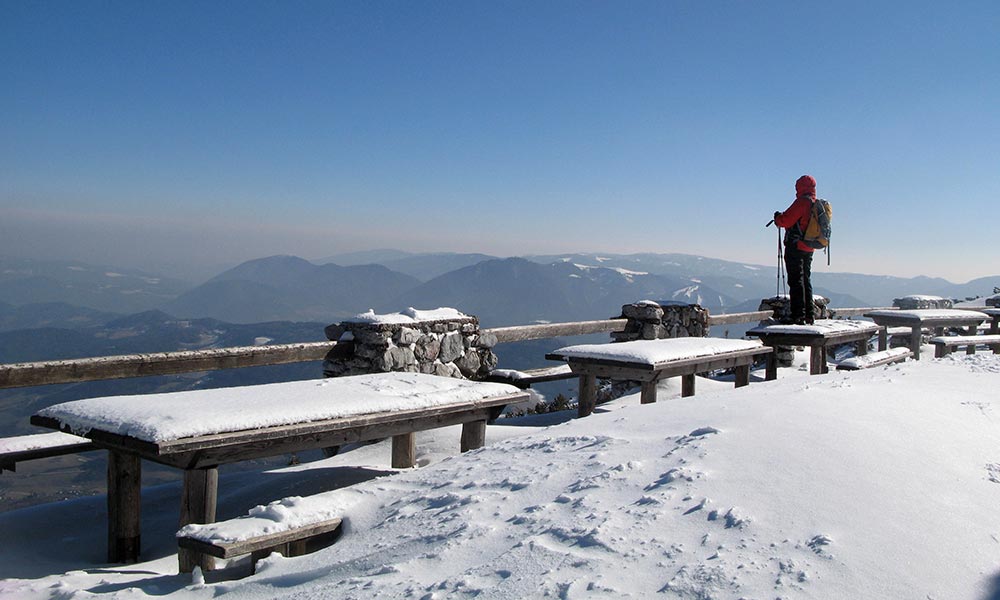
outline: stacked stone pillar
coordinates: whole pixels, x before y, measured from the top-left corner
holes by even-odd
[[[697,304],[691,304],[646,300],[639,302],[623,305],[621,317],[627,319],[625,329],[621,332],[614,332],[610,335],[615,342],[685,337],[707,337],[709,333],[709,311]]]
[[[496,337],[487,333],[481,333],[477,317],[465,315],[453,309],[439,309],[435,311],[416,311],[410,309],[401,314],[379,315],[370,312],[326,328],[327,338],[339,342],[327,355],[323,365],[324,376],[330,377],[396,371],[415,372],[470,379],[484,379],[497,364],[497,358],[492,349],[497,342]]]

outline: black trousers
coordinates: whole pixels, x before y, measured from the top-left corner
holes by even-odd
[[[810,323],[814,318],[814,311],[813,294],[811,280],[811,268],[813,253],[800,250],[794,244],[785,246],[784,258],[788,279],[790,298],[790,307],[791,317],[794,321]]]

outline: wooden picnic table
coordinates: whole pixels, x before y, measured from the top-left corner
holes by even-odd
[[[878,310],[867,313],[864,316],[872,319],[876,324],[886,327],[906,326],[911,327],[910,346],[915,361],[920,358],[921,331],[925,328],[930,328],[934,330],[935,335],[942,335],[945,328],[965,328],[970,335],[976,335],[978,326],[989,317],[986,313],[978,311],[955,309],[912,309],[910,310]],[[886,335],[883,329],[879,335],[879,349],[884,350],[887,344]]]
[[[745,335],[758,337],[765,345],[773,347],[780,346],[808,346],[810,350],[810,375],[828,373],[827,350],[830,346],[849,343],[856,344],[856,354],[860,356],[867,354],[867,344],[872,335],[883,332],[884,328],[870,322],[829,319],[821,319],[810,325],[779,324],[761,325],[747,331]],[[773,354],[768,356],[765,378],[769,380],[776,378],[777,368],[777,358]]]
[[[86,399],[51,406],[31,417],[32,424],[81,435],[92,440],[95,446],[108,450],[108,562],[137,562],[140,548],[140,512],[141,458],[184,470],[180,524],[215,522],[219,465],[317,448],[324,448],[355,442],[392,437],[392,467],[405,468],[415,465],[414,432],[462,423],[461,451],[483,446],[487,422],[496,418],[506,405],[527,400],[528,394],[508,385],[478,382],[414,373],[385,373],[220,389]],[[183,572],[186,558],[181,556]]]
[[[589,344],[564,347],[546,355],[546,359],[566,361],[574,373],[579,375],[578,415],[582,417],[591,414],[596,406],[596,378],[637,381],[641,382],[641,404],[656,402],[656,382],[670,377],[682,376],[682,396],[692,396],[695,391],[695,374],[714,370],[736,368],[736,387],[748,385],[751,364],[759,357],[771,354],[772,350],[755,341],[712,338],[671,338],[652,340],[642,340],[605,344]]]

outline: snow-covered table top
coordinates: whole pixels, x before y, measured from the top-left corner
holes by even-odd
[[[757,333],[827,336],[837,334],[864,332],[875,333],[878,329],[878,325],[865,321],[859,321],[828,319],[816,320],[812,325],[778,324],[759,326],[748,330],[747,334],[759,334]]]
[[[911,323],[918,324],[931,323],[954,324],[969,324],[982,322],[989,317],[986,313],[972,310],[954,309],[912,309],[908,310],[877,310],[863,315],[870,318],[879,323]]]
[[[39,411],[36,415],[56,420],[73,432],[82,435],[94,430],[155,442],[228,432],[242,431],[395,411],[414,410],[483,401],[522,393],[516,387],[505,384],[479,382],[415,373],[383,373],[377,374],[238,387],[144,395],[93,398],[58,404]]]
[[[679,360],[690,359],[740,351],[751,351],[762,348],[762,344],[756,341],[714,338],[690,337],[652,340],[639,340],[626,342],[602,344],[588,344],[563,347],[552,352],[548,357],[566,360],[573,359],[590,359],[640,364],[651,366]]]

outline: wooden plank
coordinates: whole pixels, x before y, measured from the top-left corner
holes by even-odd
[[[415,434],[411,432],[401,434],[392,436],[391,463],[392,468],[396,468],[401,469],[414,467],[416,463]]]
[[[596,397],[597,387],[596,378],[594,375],[585,373],[580,375],[578,397],[578,417],[586,417],[592,413],[596,405]]]
[[[695,374],[691,373],[692,374],[686,374],[681,376],[682,389],[681,390],[681,397],[689,397],[695,395]]]
[[[194,523],[202,524],[215,522],[218,490],[218,468],[211,467],[184,471],[179,524],[180,527]],[[205,570],[213,570],[215,566],[214,561],[210,555],[193,552],[181,548],[178,553],[179,573],[191,573],[194,567],[198,566]]]
[[[657,392],[657,381],[649,381],[647,382],[643,382],[641,386],[640,401],[641,404],[648,404],[656,402]]]
[[[165,375],[225,369],[323,360],[335,342],[314,342],[308,343],[243,347],[127,355],[0,365],[0,388],[6,388],[159,375]]]
[[[708,320],[709,326],[749,323],[762,321],[773,317],[773,311],[756,311],[752,312],[737,313],[714,315],[710,315]]]
[[[485,443],[487,421],[472,421],[463,424],[461,438],[460,452],[465,452],[483,447]]]
[[[742,365],[735,367],[735,387],[743,387],[749,385],[750,379],[750,364],[746,365]]]
[[[112,451],[108,453],[107,479],[108,533],[108,563],[137,563],[140,555],[141,485],[141,460],[135,455]]]
[[[190,537],[178,537],[178,546],[216,557],[226,559],[276,547],[280,545],[295,541],[303,540],[333,531],[341,525],[341,518],[335,518],[280,532],[256,536],[244,540],[228,543],[221,542],[213,543]]]
[[[519,326],[485,329],[481,330],[481,334],[489,333],[496,336],[499,343],[505,343],[541,339],[610,332],[619,332],[624,330],[627,320],[620,318],[613,319],[592,321]]]

